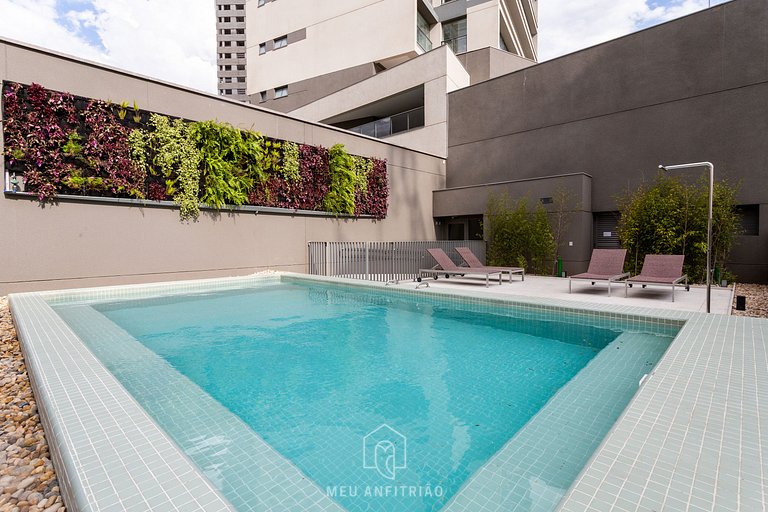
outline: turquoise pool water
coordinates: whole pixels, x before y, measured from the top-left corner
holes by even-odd
[[[571,381],[602,351],[620,351],[622,330],[570,320],[566,315],[538,319],[507,314],[467,312],[450,303],[311,284],[283,283],[272,286],[200,295],[96,304],[92,307],[223,405],[349,511],[380,510],[428,511],[443,508],[477,470],[512,439],[521,437],[525,426]],[[547,473],[535,477],[554,493],[543,501],[530,492],[520,494],[521,509],[528,510],[557,501],[637,389],[637,381],[656,363],[672,339],[668,333],[642,333],[644,353],[620,368],[625,383],[610,391],[614,403],[610,413],[599,421],[589,418],[590,427],[567,442],[584,444],[581,457],[568,457]],[[109,348],[80,335],[131,392],[155,401],[132,375],[135,365],[111,359]],[[248,510],[248,485],[228,483],[228,477],[237,470],[217,467],[218,486],[239,509]],[[155,416],[171,435],[184,430],[183,422]],[[192,442],[180,435],[176,440],[194,460],[201,439]],[[536,444],[550,444],[549,453],[563,438],[538,440]],[[72,317],[77,308],[58,307],[63,318]]]

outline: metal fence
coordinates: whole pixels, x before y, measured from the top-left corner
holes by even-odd
[[[463,262],[454,249],[456,247],[469,247],[481,261],[485,261],[486,251],[485,241],[480,240],[465,240],[461,241],[415,241],[393,242],[308,242],[308,274],[353,278],[384,282],[416,279],[420,269],[431,269],[436,263],[426,250],[430,248],[439,248],[446,252],[457,265]]]

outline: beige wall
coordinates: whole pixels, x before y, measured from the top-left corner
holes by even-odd
[[[451,50],[446,46],[441,46],[423,55],[324,97],[291,112],[295,115],[313,121],[327,120],[335,116],[369,105],[420,85],[424,87],[425,127],[405,132],[386,138],[390,142],[443,157],[447,154],[447,93],[469,85],[470,81],[469,75]]]
[[[142,108],[191,119],[214,119],[257,130],[273,137],[328,147],[337,142],[344,143],[350,152],[389,160],[390,205],[388,218],[381,221],[248,213],[203,213],[197,222],[181,223],[176,209],[135,205],[126,206],[64,201],[43,207],[33,200],[0,196],[0,217],[3,223],[2,253],[5,259],[0,267],[0,295],[15,291],[246,274],[265,268],[305,271],[308,240],[410,240],[435,238],[431,192],[445,186],[445,163],[443,159],[254,107],[14,44],[0,41],[0,79],[28,83],[37,82],[48,88],[101,99],[136,101]]]
[[[281,0],[258,7],[256,1],[247,3],[247,54],[249,74],[247,92],[251,94],[362,64],[386,60],[399,56],[415,56],[420,52],[416,43],[416,2],[412,0],[337,0],[322,2],[299,0]],[[306,29],[306,38],[274,51],[259,55],[258,44],[302,29]]]

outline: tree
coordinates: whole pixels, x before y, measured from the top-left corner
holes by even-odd
[[[635,274],[640,272],[645,254],[685,254],[684,272],[693,280],[701,282],[706,280],[708,184],[703,180],[695,184],[685,184],[678,178],[660,172],[651,184],[644,184],[632,191],[627,191],[619,201],[621,215],[618,232],[622,246],[627,249],[629,257],[625,270]],[[740,224],[735,208],[736,188],[725,181],[715,182],[713,209],[713,234],[712,247],[713,265],[723,266],[738,233]]]
[[[488,264],[494,266],[515,266],[524,267],[528,273],[549,274],[550,265],[555,252],[555,242],[546,211],[539,202],[532,211],[529,211],[527,198],[523,198],[514,203],[505,195],[489,197],[486,212],[486,222],[484,228],[488,242]]]

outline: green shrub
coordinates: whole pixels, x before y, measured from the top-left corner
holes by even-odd
[[[342,213],[352,215],[355,213],[355,189],[356,177],[354,169],[354,160],[347,152],[342,144],[336,144],[329,149],[329,165],[330,185],[328,193],[324,198],[323,205],[327,211],[335,213]]]
[[[708,183],[701,181],[694,185],[684,183],[678,178],[660,172],[651,184],[644,184],[632,191],[628,191],[619,201],[621,215],[618,232],[621,243],[628,251],[626,270],[634,274],[639,273],[646,254],[685,254],[684,272],[694,281],[701,282],[706,280]],[[713,266],[723,266],[739,230],[739,220],[735,208],[736,187],[723,181],[715,183],[713,207]]]
[[[299,145],[293,142],[286,141],[282,143],[283,148],[283,152],[281,170],[283,177],[290,182],[296,182],[300,180],[299,151]]]
[[[248,202],[248,193],[253,189],[255,182],[261,183],[265,177],[262,169],[263,147],[263,137],[256,132],[241,130],[230,125],[209,120],[190,123],[190,135],[200,155],[201,201],[207,205],[220,208],[228,204],[241,205]]]
[[[133,160],[151,176],[162,176],[165,180],[167,193],[179,205],[181,219],[196,219],[199,215],[200,170],[198,166],[201,156],[190,135],[189,124],[180,119],[171,121],[168,117],[153,113],[148,121],[153,130],[133,130],[128,139]]]
[[[555,242],[546,211],[539,202],[532,211],[529,211],[527,198],[523,198],[514,203],[505,195],[489,197],[484,228],[488,242],[488,264],[492,266],[516,266],[523,267],[529,272],[539,274],[548,274],[551,270],[551,263],[555,254]]]

